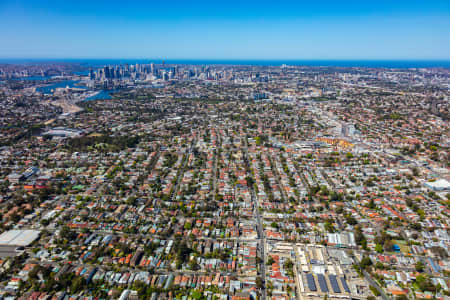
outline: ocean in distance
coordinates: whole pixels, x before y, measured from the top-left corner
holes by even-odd
[[[20,64],[31,63],[60,63],[64,62],[82,64],[88,67],[97,67],[107,65],[132,64],[147,64],[152,62],[156,64],[161,64],[164,60],[164,64],[206,65],[246,65],[269,66],[279,66],[284,64],[288,65],[305,66],[344,67],[388,68],[398,69],[419,68],[450,68],[450,60],[231,60],[185,59],[120,59],[0,59],[0,63]]]

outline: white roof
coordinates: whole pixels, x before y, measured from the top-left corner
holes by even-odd
[[[39,237],[40,232],[35,230],[10,230],[0,235],[0,245],[17,246],[27,246],[30,244]]]
[[[433,182],[427,182],[426,185],[432,187],[432,188],[443,189],[450,189],[450,182],[449,182],[445,179],[440,179]]]

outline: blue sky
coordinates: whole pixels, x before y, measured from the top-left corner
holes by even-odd
[[[401,0],[317,1],[312,0],[306,1],[247,1],[241,0],[217,1],[150,1],[80,0],[76,1],[24,0],[0,0],[0,58],[153,58],[176,59],[400,59],[408,60],[417,59],[450,60],[450,0],[406,1]]]

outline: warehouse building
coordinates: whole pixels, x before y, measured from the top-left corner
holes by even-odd
[[[17,247],[21,246],[25,247],[29,245],[39,237],[40,232],[36,230],[10,230],[5,232],[0,235],[0,246],[17,246]]]

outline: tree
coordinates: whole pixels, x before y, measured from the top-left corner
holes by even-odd
[[[424,274],[425,275],[420,275],[416,276],[416,282],[419,287],[421,291],[435,291],[435,287],[433,284],[431,280],[428,276]]]
[[[256,280],[256,285],[258,289],[262,289],[263,287],[263,282],[261,277],[257,277]]]
[[[128,204],[126,205],[135,206],[137,202],[136,199],[137,201],[136,197],[132,196],[133,197],[129,197],[126,202]]]
[[[347,217],[346,220],[348,224],[354,226],[352,225],[357,225],[358,223],[356,219],[352,216],[351,215]]]
[[[135,280],[133,284],[133,289],[137,291],[138,295],[140,298],[144,298],[147,286],[144,281],[139,280]]]
[[[195,271],[200,269],[200,267],[196,261],[194,260],[193,260],[189,262],[189,267],[190,269]]]
[[[381,253],[383,252],[383,246],[380,244],[376,244],[375,249],[376,252]]]
[[[409,225],[411,226],[410,227],[415,230],[421,230],[422,227],[420,223],[413,223]]]
[[[292,260],[289,259],[285,261],[283,267],[284,265],[284,268],[288,270],[292,269],[294,264],[293,264]]]
[[[424,266],[423,262],[419,260],[415,265],[415,270],[419,272],[423,272],[424,270]]]
[[[362,258],[360,264],[361,268],[365,269],[366,268],[372,265],[373,264],[370,258],[371,257],[366,256]]]
[[[177,252],[177,257],[180,262],[186,262],[188,258],[191,251],[190,247],[189,249],[186,242],[187,241],[183,241],[179,244]]]
[[[328,221],[327,220],[324,224],[324,226],[325,230],[332,233],[335,232],[335,229],[333,225]]]
[[[379,295],[380,297],[380,293],[375,287],[371,285],[370,287],[369,287],[373,294],[378,297]]]
[[[356,243],[361,246],[364,250],[367,250],[367,242],[366,238],[365,238],[361,228],[359,225],[355,227],[355,233],[354,231],[355,239]]]
[[[383,265],[384,264],[378,261],[377,263],[376,261],[375,268],[378,269],[382,270],[386,267]]]
[[[392,251],[394,246],[394,244],[392,240],[389,239],[385,241],[383,246],[386,252],[387,251]]]
[[[194,290],[192,293],[192,296],[195,300],[199,300],[203,298],[203,294],[199,291],[198,290]]]
[[[43,219],[40,221],[41,225],[45,227],[49,225],[49,220],[47,219]]]
[[[78,292],[83,289],[85,283],[85,279],[79,275],[72,280],[71,289],[71,293],[75,293]]]
[[[70,241],[76,237],[76,233],[69,228],[68,226],[64,226],[60,231],[60,235],[61,237]]]

